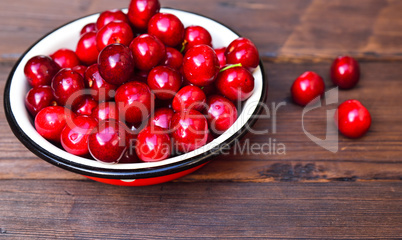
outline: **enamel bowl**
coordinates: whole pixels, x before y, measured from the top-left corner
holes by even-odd
[[[224,133],[206,145],[191,152],[164,160],[159,162],[145,163],[115,164],[111,165],[73,155],[47,141],[37,133],[34,127],[32,118],[25,107],[24,102],[25,96],[30,87],[25,78],[23,69],[27,61],[32,57],[38,55],[48,55],[61,48],[68,48],[74,50],[79,39],[79,30],[88,23],[95,22],[100,14],[94,14],[73,21],[62,26],[48,34],[38,41],[24,53],[15,65],[10,74],[6,84],[4,96],[4,104],[7,120],[16,137],[32,152],[44,160],[61,168],[80,174],[97,181],[116,185],[135,186],[150,185],[170,181],[188,174],[198,169],[204,165],[224,147],[233,143],[247,132],[249,127],[255,122],[262,107],[260,103],[264,101],[267,90],[267,83],[264,79],[264,73],[262,63],[253,73],[255,80],[255,88],[251,97],[242,103],[242,108],[238,109],[239,115],[234,125]],[[214,48],[228,46],[230,42],[239,37],[234,31],[214,20],[197,14],[174,9],[162,8],[161,12],[171,13],[177,16],[185,26],[196,25],[203,26],[211,33]],[[127,8],[122,10],[127,12]]]

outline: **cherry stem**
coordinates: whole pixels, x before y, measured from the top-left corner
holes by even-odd
[[[185,39],[182,44],[182,49],[181,47],[180,53],[184,53],[182,52],[184,51],[187,44],[187,42]]]
[[[229,65],[221,69],[220,72],[222,72],[228,69],[236,67],[242,67],[242,64],[240,63],[235,64]]]

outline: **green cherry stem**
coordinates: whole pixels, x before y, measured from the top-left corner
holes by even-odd
[[[220,72],[222,72],[228,69],[236,67],[242,67],[242,64],[240,63],[235,64],[229,65],[221,69]]]

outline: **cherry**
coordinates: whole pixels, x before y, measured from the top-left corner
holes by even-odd
[[[80,115],[91,116],[94,110],[95,109],[96,109],[98,105],[98,101],[97,101],[91,96],[84,96],[81,101],[72,106],[72,109],[75,114]]]
[[[75,104],[81,100],[82,98],[83,91],[85,87],[83,77],[78,73],[68,68],[64,68],[57,73],[54,77],[52,81],[51,86],[55,98],[59,105],[64,106],[70,106]]]
[[[96,160],[107,163],[117,163],[122,157],[126,149],[125,143],[124,132],[124,127],[118,121],[112,120],[107,120],[100,123],[98,128],[91,132],[88,138],[88,145],[89,151],[92,157]]]
[[[184,26],[182,22],[175,15],[167,13],[157,13],[149,20],[148,27],[148,33],[155,36],[159,39],[166,45],[170,47],[174,47],[182,43],[184,36]]]
[[[172,109],[166,108],[158,108],[160,109],[156,109],[153,115],[149,120],[149,125],[153,126],[154,125],[166,130],[170,129],[171,123],[172,118],[174,113]]]
[[[147,29],[149,20],[157,13],[159,12],[160,8],[160,4],[158,0],[131,0],[128,10],[128,17],[130,21],[135,28],[140,30],[143,31]]]
[[[73,66],[72,70],[78,73],[84,78],[85,76],[85,71],[87,70],[87,66],[82,65],[78,65],[74,67]]]
[[[129,23],[129,22],[128,18],[125,13],[118,9],[114,9],[112,10],[108,10],[101,13],[98,18],[96,22],[96,28],[99,30],[104,26],[111,22],[116,21],[120,21],[124,22]]]
[[[233,101],[243,101],[247,99],[252,95],[254,88],[254,78],[252,74],[246,69],[243,67],[235,66],[225,70],[221,71],[218,76],[215,83],[218,90],[222,95]]]
[[[118,107],[120,115],[120,119],[124,119],[126,121],[130,123],[136,123],[140,122],[145,121],[150,114],[153,106],[154,101],[154,97],[151,92],[150,88],[144,83],[135,81],[133,81],[124,84],[117,89],[115,97],[115,101]]]
[[[119,116],[117,107],[116,106],[115,102],[100,102],[97,107],[93,109],[91,116],[99,121],[108,120],[110,119],[119,120]]]
[[[166,50],[164,45],[157,37],[147,34],[142,34],[134,39],[129,46],[133,54],[135,66],[139,69],[143,71],[148,71],[159,64],[163,60],[166,55]]]
[[[157,66],[151,70],[148,76],[147,81],[149,87],[154,93],[157,98],[164,100],[172,99],[180,88],[181,84],[181,77],[180,73],[173,69],[169,67],[165,66]]]
[[[193,109],[198,111],[202,111],[204,109],[206,101],[206,96],[204,92],[198,87],[189,85],[184,87],[180,89],[174,97],[173,100],[172,105],[173,109],[177,112],[179,112],[186,109]]]
[[[217,95],[213,95],[207,98],[207,118],[211,131],[217,134],[220,134],[224,132],[228,129],[233,125],[237,118],[237,110],[234,104],[229,100],[221,96]]]
[[[214,49],[218,58],[220,66],[220,68],[222,68],[227,64],[226,62],[226,58],[225,54],[226,50],[226,47],[221,47],[223,48]]]
[[[145,83],[147,83],[148,73],[150,72],[144,71],[135,71],[133,76],[132,77],[129,81],[137,81]]]
[[[126,164],[131,163],[138,163],[142,161],[138,158],[138,157],[135,152],[135,148],[133,147],[127,147],[127,148],[124,153],[120,160],[119,159],[119,164],[126,163]]]
[[[99,51],[103,49],[107,46],[111,44],[119,43],[124,45],[129,46],[134,37],[134,34],[129,24],[125,22],[119,21],[114,21],[109,23],[103,27],[97,32],[96,39],[96,44]]]
[[[338,106],[337,110],[336,110],[334,118],[338,128],[341,133],[347,137],[352,138],[358,138],[363,136],[369,129],[371,125],[371,116],[368,110],[357,100],[347,100]]]
[[[42,109],[49,106],[53,105],[53,106],[57,105],[54,98],[52,90],[49,86],[43,85],[45,86],[41,86],[35,87],[28,91],[25,98],[25,105],[28,110],[33,117],[35,117],[38,112]]]
[[[28,61],[24,67],[24,73],[29,83],[32,87],[35,87],[43,85],[50,85],[54,76],[60,69],[60,68],[50,57],[41,55],[39,56],[35,56],[28,60]]]
[[[202,89],[206,96],[208,96],[213,95],[218,93],[216,87],[214,83],[213,83],[211,84],[210,84],[206,86],[202,87]]]
[[[94,118],[86,116],[78,116],[73,118],[71,124],[67,124],[64,128],[61,133],[61,144],[64,149],[68,152],[75,155],[80,156],[85,156],[89,154],[88,143],[88,139],[89,135],[93,129],[97,126],[98,122]]]
[[[72,68],[80,64],[80,61],[75,52],[69,49],[60,49],[58,50],[49,56],[61,67],[59,68]]]
[[[291,94],[294,102],[302,106],[306,105],[317,97],[323,95],[325,90],[325,85],[323,79],[316,73],[311,71],[307,71],[301,75],[296,79],[292,85],[291,90]]]
[[[358,62],[353,58],[349,56],[340,56],[334,60],[331,66],[330,73],[332,82],[336,85],[343,89],[348,89],[352,88],[358,83],[360,76],[360,68]]]
[[[90,93],[96,101],[108,101],[114,97],[115,91],[117,88],[117,86],[109,83],[104,80],[101,76],[99,72],[98,64],[92,64],[94,65],[89,66],[86,71],[84,75],[85,76],[84,80],[85,86],[91,90]]]
[[[63,130],[67,122],[71,122],[72,117],[72,113],[69,109],[59,106],[48,106],[39,111],[35,118],[34,123],[36,131],[43,137],[48,140],[53,141],[59,143],[62,130]]]
[[[198,86],[205,86],[210,84],[214,81],[217,76],[219,72],[219,61],[214,50],[210,47],[206,45],[198,45],[189,49],[184,56],[183,63],[183,73],[185,78],[191,83]]]
[[[86,33],[91,32],[95,32],[97,31],[96,27],[96,23],[89,23],[87,24],[82,28],[80,32],[80,36],[84,35]]]
[[[172,130],[172,137],[174,140],[175,147],[178,151],[183,152],[189,152],[199,148],[205,145],[207,141],[208,135],[208,126],[207,121],[204,115],[199,112],[195,110],[183,110],[185,111],[175,113],[172,118],[171,126]]]
[[[87,65],[90,65],[96,63],[99,53],[97,46],[96,39],[96,33],[94,32],[89,32],[82,35],[77,44],[76,50],[76,54],[80,60],[82,62]]]
[[[177,49],[169,47],[166,47],[166,55],[163,61],[163,65],[168,66],[175,69],[176,70],[180,70],[181,67],[183,62],[183,56]]]
[[[212,38],[209,32],[204,28],[200,26],[190,26],[185,28],[184,38],[183,45],[183,52],[185,52],[192,47],[196,45],[203,44],[207,45],[211,47],[212,47]]]
[[[171,153],[171,143],[169,135],[166,132],[165,134],[163,129],[157,126],[148,126],[142,130],[138,135],[136,143],[135,148],[137,155],[142,161],[149,162],[161,161],[169,157]]]
[[[98,59],[98,64],[99,72],[103,79],[109,83],[116,85],[120,85],[125,82],[131,78],[134,71],[134,62],[131,50],[126,46],[122,44],[111,44],[104,48],[100,53]]]
[[[230,43],[226,50],[225,54],[226,56],[226,60],[228,64],[234,64],[241,63],[243,67],[247,68],[250,72],[254,71],[254,70],[259,64],[259,55],[258,51],[256,47],[252,41],[246,38],[240,38],[236,39]]]

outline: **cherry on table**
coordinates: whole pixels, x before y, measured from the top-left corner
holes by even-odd
[[[165,46],[157,37],[147,34],[142,34],[134,39],[129,46],[133,54],[134,61],[136,68],[137,68],[143,71],[149,71],[156,66],[162,62],[166,55],[166,50]]]
[[[138,135],[136,142],[135,148],[137,155],[142,161],[147,162],[152,162],[159,161],[163,160],[167,158],[171,155],[171,141],[169,135],[165,131],[165,130],[157,126],[148,126],[142,130]]]
[[[96,41],[97,49],[100,51],[110,44],[114,44],[117,43],[122,44],[128,46],[134,38],[134,34],[129,24],[125,22],[119,21],[114,21],[107,24],[98,31],[96,35]]]
[[[62,130],[63,130],[67,122],[71,122],[73,117],[73,113],[68,109],[64,107],[60,106],[48,106],[39,111],[35,118],[34,123],[36,131],[43,137],[48,140],[53,141],[59,143]]]
[[[298,104],[302,106],[306,105],[317,97],[323,95],[325,90],[325,85],[323,79],[316,73],[311,71],[307,71],[301,75],[296,79],[292,85],[291,89],[291,93],[293,101]]]
[[[215,84],[219,92],[224,96],[233,101],[243,101],[247,99],[252,95],[254,88],[254,77],[246,68],[234,65],[234,66],[227,69],[222,69],[217,78]]]
[[[355,87],[358,82],[360,78],[360,70],[359,63],[353,58],[349,56],[340,56],[334,60],[331,66],[330,73],[332,82],[337,86],[338,86],[343,89],[349,89]]]
[[[148,33],[155,36],[159,39],[166,45],[170,47],[175,47],[182,43],[184,36],[184,26],[180,19],[174,15],[169,13],[156,13],[150,20],[148,24]]]
[[[111,10],[107,10],[101,13],[98,18],[96,22],[96,29],[100,30],[101,28],[111,22],[116,21],[120,21],[124,22],[129,23],[128,16],[119,9],[113,9]]]
[[[240,37],[231,42],[227,48],[225,53],[226,57],[227,64],[235,64],[240,63],[243,67],[247,68],[250,72],[253,72],[255,68],[259,65],[259,54],[258,50],[252,41],[246,38]]]
[[[54,77],[52,81],[51,86],[55,98],[58,104],[62,106],[71,106],[75,104],[81,100],[83,95],[83,91],[85,87],[83,77],[78,73],[68,68],[64,68],[57,73]]]
[[[35,56],[28,60],[28,61],[24,67],[24,73],[29,83],[33,87],[44,85],[49,85],[50,87],[53,78],[60,69],[59,65],[53,61],[50,57],[42,55],[38,55],[40,56]]]
[[[209,128],[216,134],[221,134],[227,130],[233,125],[236,120],[238,116],[237,110],[235,106],[231,101],[224,97],[217,95],[213,95],[207,98],[207,110],[206,108],[207,115],[207,120],[209,124]]]
[[[173,109],[177,112],[179,112],[186,109],[193,109],[198,111],[202,111],[204,109],[206,101],[206,96],[204,92],[200,88],[196,86],[189,85],[180,89],[174,97],[173,100],[172,105]]]
[[[35,117],[39,111],[46,107],[50,106],[54,106],[57,105],[57,104],[53,95],[53,93],[51,87],[49,86],[43,85],[45,86],[38,86],[31,89],[30,89],[26,95],[25,100],[25,105],[28,110],[33,117]]]
[[[160,8],[160,4],[158,0],[131,0],[128,10],[128,16],[129,20],[133,26],[137,29],[141,31],[145,31],[147,29],[149,20],[157,13],[159,12]]]
[[[357,100],[351,99],[353,100],[348,100],[339,105],[336,111],[334,116],[335,122],[340,132],[347,137],[352,138],[358,138],[363,136],[369,129],[371,125],[371,116],[369,112],[366,107],[365,107]]]
[[[49,56],[61,67],[59,68],[72,68],[80,64],[80,60],[74,51],[64,48],[58,50]]]
[[[96,63],[99,53],[99,51],[97,47],[96,38],[96,33],[94,32],[89,32],[82,35],[79,40],[76,47],[76,54],[80,60],[82,62],[87,65],[90,65]]]
[[[150,71],[148,75],[147,82],[149,87],[154,93],[157,98],[164,100],[172,99],[180,88],[182,81],[182,77],[180,73],[173,69],[169,67],[165,66],[157,66]]]

